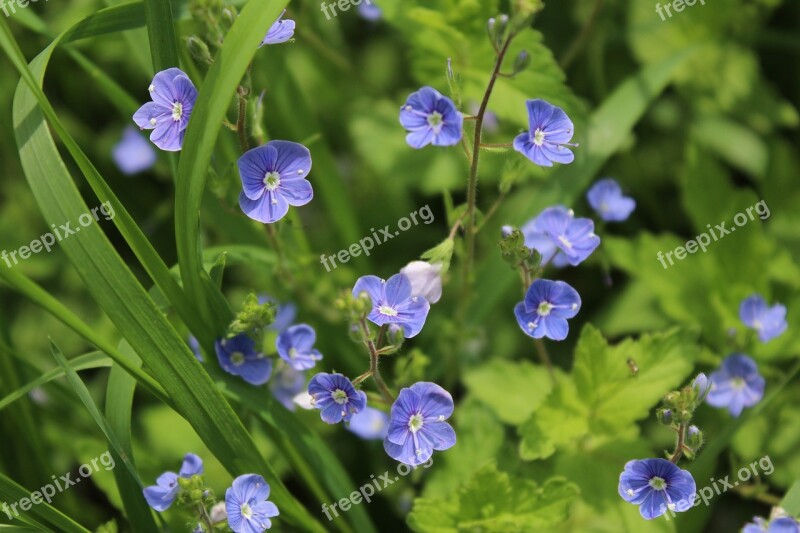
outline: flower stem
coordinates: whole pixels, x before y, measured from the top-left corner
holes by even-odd
[[[539,338],[540,339],[534,339],[534,344],[538,355],[542,363],[547,369],[550,377],[554,385],[557,385],[557,381],[555,375],[552,363],[545,345],[543,339]]]
[[[237,94],[238,106],[237,131],[241,149],[243,153],[249,151],[249,140],[248,142],[246,127],[247,101],[246,97],[239,94]]]
[[[686,429],[686,423],[681,423],[677,430],[677,437],[676,448],[670,460],[672,463],[677,464],[682,456],[684,449],[684,442]]]
[[[475,250],[475,216],[480,150],[482,135],[482,126],[487,107],[501,67],[506,54],[515,34],[510,32],[503,45],[498,52],[495,66],[482,100],[475,122],[475,130],[472,153],[472,158],[467,190],[467,205],[465,229],[467,242],[467,254],[463,269],[462,291],[464,302],[468,302],[471,282],[470,277]]]
[[[381,376],[379,370],[379,355],[375,346],[369,335],[369,330],[365,319],[362,318],[359,322],[361,327],[365,342],[368,348],[370,355],[370,372],[378,387],[384,399],[388,401],[390,404],[394,402],[394,398]]]
[[[204,505],[200,503],[198,503],[197,507],[201,521],[205,524],[208,532],[214,532],[214,526],[210,518]]]

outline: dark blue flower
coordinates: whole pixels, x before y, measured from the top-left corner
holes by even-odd
[[[669,510],[676,512],[682,512],[691,508],[696,490],[696,484],[691,474],[665,459],[655,458],[629,461],[620,476],[618,491],[620,495],[625,501],[638,505],[640,513],[645,519],[649,520],[660,516]]]
[[[405,338],[411,338],[418,334],[424,325],[430,308],[429,302],[422,297],[412,295],[412,288],[409,278],[403,274],[395,274],[387,282],[375,276],[364,276],[358,279],[352,291],[353,296],[357,298],[363,291],[368,294],[372,302],[373,307],[367,317],[372,322],[380,326],[387,324],[397,324],[403,327]]]
[[[414,148],[418,149],[430,144],[437,146],[449,146],[458,144],[462,136],[463,128],[463,116],[458,110],[452,100],[444,96],[431,87],[424,87],[409,96],[405,104],[401,107],[399,119],[402,126],[409,132],[406,138],[407,143]]]
[[[529,130],[518,135],[513,142],[514,149],[526,156],[537,165],[549,167],[555,162],[566,164],[574,161],[574,155],[568,147],[578,146],[569,142],[573,135],[573,123],[562,109],[540,99],[526,101],[529,118]]]
[[[535,249],[542,256],[541,265],[544,266],[551,264],[559,269],[569,264],[567,256],[559,248],[552,239],[545,232],[541,221],[543,216],[549,210],[545,210],[534,218],[525,223],[520,229],[524,237],[525,246],[531,249]],[[562,206],[555,206],[550,209],[563,211],[566,216],[573,216],[571,211]]]
[[[155,150],[151,146],[135,128],[128,126],[123,131],[122,139],[114,146],[112,154],[114,161],[123,173],[127,175],[132,175],[141,172],[150,168],[155,164],[157,157]]]
[[[291,39],[293,36],[295,29],[295,21],[290,19],[282,20],[286,10],[284,10],[275,23],[271,26],[262,42],[260,46],[283,43]]]
[[[296,405],[294,399],[298,394],[306,390],[306,376],[304,372],[295,370],[290,366],[286,364],[281,364],[268,385],[274,397],[290,411],[295,411]]]
[[[259,533],[271,528],[271,518],[279,515],[279,510],[275,504],[267,500],[270,492],[269,485],[262,476],[254,474],[247,474],[238,477],[234,480],[231,487],[226,490],[225,499],[228,524],[234,533]]]
[[[179,474],[169,471],[164,473],[156,479],[156,485],[147,487],[143,490],[143,494],[149,506],[157,511],[162,512],[168,509],[172,504],[176,498],[180,490],[178,482],[179,477],[186,478],[190,478],[195,475],[199,475],[203,473],[203,462],[200,457],[191,453],[185,455]]]
[[[269,329],[280,332],[284,330],[290,326],[296,318],[297,308],[293,303],[280,303],[274,298],[268,295],[258,295],[258,303],[262,305],[269,302],[273,303],[277,306],[275,317],[273,323],[269,325]]]
[[[250,150],[239,158],[238,166],[243,189],[239,199],[240,207],[250,218],[265,223],[273,223],[285,216],[290,206],[303,206],[313,199],[313,189],[306,177],[311,169],[312,163],[310,152],[305,146],[293,142],[276,140]]]
[[[615,180],[610,178],[606,178],[598,181],[591,187],[587,193],[587,199],[590,205],[604,221],[613,221],[620,222],[626,220],[636,207],[636,203],[632,198],[624,196],[621,188]]]
[[[555,340],[564,340],[567,336],[569,328],[567,321],[578,314],[581,304],[581,300],[577,291],[565,282],[537,279],[529,287],[524,300],[515,306],[514,312],[520,327],[526,334],[534,338],[546,337]]]
[[[740,306],[740,318],[745,325],[758,331],[760,340],[766,342],[780,335],[787,329],[786,312],[786,306],[779,304],[769,307],[766,302],[761,296],[756,294],[751,296],[743,301]]]
[[[373,21],[377,21],[381,19],[383,14],[382,9],[378,6],[377,6],[373,0],[364,0],[358,7],[358,12],[360,16],[366,20]]]
[[[253,340],[247,334],[240,334],[230,339],[218,340],[215,344],[216,353],[221,367],[228,373],[242,377],[247,382],[254,385],[262,385],[269,380],[272,370],[272,361],[263,354],[257,351]]]
[[[792,517],[788,516],[782,516],[773,519],[768,522],[764,519],[760,517],[754,517],[753,522],[746,524],[742,530],[742,533],[800,533],[800,523]]]
[[[765,387],[765,380],[758,372],[756,363],[745,355],[736,353],[729,356],[724,360],[720,369],[712,373],[710,377],[711,385],[706,402],[715,407],[727,407],[733,417],[738,417],[745,407],[750,407],[758,403],[763,398]]]
[[[446,420],[452,415],[454,407],[451,395],[439,385],[429,382],[420,382],[401,390],[397,399],[392,406],[388,433],[384,441],[384,448],[389,456],[403,463],[414,466],[425,463],[431,459],[434,450],[445,450],[456,444],[456,436],[454,430]]]
[[[285,361],[293,368],[300,371],[309,369],[314,367],[317,361],[322,359],[322,354],[317,350],[313,348],[316,338],[315,330],[310,326],[306,324],[300,324],[291,327],[280,333],[276,341],[276,348],[281,358]]]
[[[361,438],[367,440],[375,439],[380,440],[384,439],[387,435],[390,419],[388,415],[382,411],[371,407],[365,407],[362,411],[352,416],[347,428],[349,430]]]
[[[337,373],[319,373],[312,378],[308,387],[308,392],[312,399],[313,405],[321,411],[321,419],[328,424],[336,424],[343,420],[349,421],[354,413],[358,413],[366,407],[367,399],[366,394],[362,391],[357,391],[351,382],[344,375]]]
[[[153,130],[150,140],[161,149],[167,151],[179,151],[182,147],[185,134],[198,93],[194,85],[185,73],[177,68],[170,68],[156,74],[148,90],[153,101],[147,103],[140,107],[133,117],[134,122],[142,129]]]
[[[544,210],[537,219],[537,226],[564,254],[568,263],[574,267],[590,256],[600,243],[600,238],[594,234],[594,222],[587,218],[574,218],[572,211],[559,207],[552,207]]]

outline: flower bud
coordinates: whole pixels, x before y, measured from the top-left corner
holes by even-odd
[[[192,57],[200,63],[210,64],[214,62],[209,49],[205,42],[196,36],[191,36],[186,39],[187,47]]]
[[[680,400],[680,393],[676,392],[677,391],[673,391],[666,394],[663,401],[669,407],[674,407]]]
[[[442,292],[441,264],[433,264],[423,261],[413,261],[400,270],[400,273],[405,275],[411,283],[412,297],[421,297],[433,304],[440,300]]]
[[[657,418],[659,422],[665,425],[670,426],[673,421],[673,415],[671,409],[659,409],[656,414],[657,414]]]
[[[515,59],[513,67],[513,75],[517,74],[525,70],[529,66],[530,62],[530,58],[529,54],[526,50],[522,50]]]
[[[704,373],[701,373],[696,376],[692,382],[692,387],[694,390],[696,395],[695,400],[695,406],[700,405],[705,399],[711,387],[711,382]]]
[[[695,451],[701,447],[703,443],[703,435],[697,426],[691,425],[687,430],[685,440],[686,445],[690,448]]]
[[[227,520],[226,502],[222,501],[213,506],[210,511],[209,516],[212,524],[220,523]]]
[[[503,225],[501,229],[501,236],[504,238],[509,237],[513,232],[515,228],[513,226],[509,225]]]

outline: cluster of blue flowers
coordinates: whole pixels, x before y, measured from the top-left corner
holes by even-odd
[[[234,533],[246,533],[261,532],[271,527],[271,518],[280,515],[276,505],[268,500],[270,489],[269,485],[262,476],[254,474],[242,475],[233,480],[231,487],[226,490],[225,501],[215,505],[214,496],[206,486],[203,477],[203,460],[198,456],[189,452],[185,457],[181,468],[178,474],[168,471],[157,478],[156,485],[146,487],[143,491],[144,496],[150,507],[159,512],[168,510],[177,499],[181,505],[194,509],[203,506],[203,519],[193,531],[197,533],[210,532],[226,522]],[[209,511],[205,511],[208,505],[214,506]]]
[[[740,416],[744,409],[756,405],[764,396],[766,381],[759,373],[756,362],[745,354],[733,353],[724,359],[720,367],[707,377],[700,373],[688,388],[667,394],[664,400],[665,406],[657,412],[660,421],[678,432],[678,442],[672,461],[660,458],[628,461],[620,477],[618,492],[624,500],[639,506],[640,514],[647,519],[653,519],[668,511],[682,512],[693,506],[696,496],[696,486],[691,474],[674,464],[684,455],[694,456],[703,443],[703,434],[696,426],[688,424],[693,412],[704,401],[714,407],[727,409],[734,418]],[[779,336],[787,327],[785,306],[779,304],[769,307],[760,295],[754,295],[741,302],[740,319],[748,327],[757,332],[762,343]],[[779,517],[768,523],[760,517],[743,529],[744,533],[775,531],[798,531],[797,521],[790,517]]]

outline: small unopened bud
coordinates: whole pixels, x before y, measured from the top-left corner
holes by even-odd
[[[232,6],[227,6],[222,9],[221,16],[222,23],[226,33],[233,25],[238,15],[236,8]]]
[[[688,447],[695,451],[701,447],[703,443],[703,435],[697,426],[691,425],[686,432],[685,442]]]
[[[695,400],[695,406],[700,405],[705,399],[711,387],[711,381],[707,378],[705,374],[701,373],[696,376],[692,382],[692,387],[694,390],[696,395]]]
[[[192,57],[200,63],[211,64],[214,62],[209,49],[205,42],[198,37],[194,36],[190,36],[186,40],[187,47]]]
[[[209,516],[212,523],[213,524],[221,523],[227,519],[226,502],[222,501],[213,506],[210,511]]]
[[[517,74],[525,70],[529,66],[530,62],[530,55],[526,50],[522,50],[515,59],[513,67],[513,74]]]
[[[673,420],[673,415],[671,409],[660,409],[656,412],[658,421],[661,423],[668,426],[672,424]]]
[[[664,400],[665,404],[670,407],[674,407],[680,399],[680,393],[676,392],[677,391],[672,391],[665,395]]]
[[[513,226],[509,225],[503,225],[501,229],[501,235],[503,238],[508,237],[512,234],[515,228]]]

